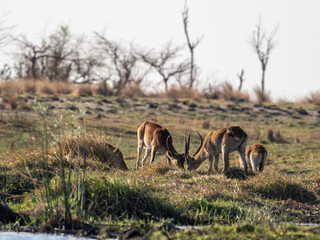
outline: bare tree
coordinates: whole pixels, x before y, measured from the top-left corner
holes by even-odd
[[[174,64],[177,58],[181,49],[180,47],[172,47],[170,41],[164,48],[157,53],[150,51],[146,53],[140,53],[139,55],[143,61],[152,67],[162,78],[162,80],[165,85],[165,91],[168,92],[168,82],[171,78],[175,77],[180,79],[182,74],[186,72],[189,67],[189,62],[184,61],[179,64]]]
[[[262,23],[261,18],[260,16],[259,21],[255,26],[255,29],[253,30],[252,35],[249,41],[249,43],[255,53],[256,53],[261,64],[262,73],[261,82],[261,93],[263,97],[265,93],[265,74],[266,70],[269,60],[271,52],[272,52],[276,45],[275,36],[277,32],[278,28],[278,26],[277,26],[268,34],[262,27]]]
[[[182,17],[184,29],[184,32],[186,37],[187,43],[190,53],[190,75],[188,83],[189,85],[188,87],[191,89],[197,77],[198,72],[198,68],[194,60],[194,51],[203,38],[203,36],[199,38],[195,41],[194,42],[190,40],[188,29],[189,17],[189,8],[187,5],[187,1],[185,1],[185,4],[184,9],[182,12]]]
[[[239,79],[239,84],[238,91],[241,91],[243,83],[244,79],[245,81],[244,74],[244,69],[242,69],[240,74],[237,74],[237,75]]]
[[[50,46],[48,58],[46,58],[47,72],[47,77],[51,80],[68,81],[71,75],[73,60],[75,52],[77,46],[73,41],[73,37],[68,26],[59,26],[55,32],[49,36],[49,44]]]
[[[6,81],[10,80],[12,76],[11,77],[12,72],[11,68],[8,64],[4,64],[2,68],[1,70],[0,68],[0,80],[4,80]]]
[[[40,78],[46,78],[50,80],[68,81],[71,75],[73,61],[77,47],[72,41],[73,36],[71,34],[68,26],[61,26],[48,37],[44,36],[40,41],[40,45],[29,40],[24,36],[20,36],[14,39],[18,44],[21,50],[17,55],[18,59],[18,63],[15,64],[15,68],[17,72],[18,77],[25,78],[39,79]]]
[[[72,59],[73,67],[73,75],[71,78],[72,81],[76,83],[89,83],[98,82],[102,80],[102,78],[104,82],[104,77],[100,77],[99,70],[104,67],[104,60],[102,55],[98,52],[96,48],[92,47],[91,42],[87,42],[84,36],[77,38],[76,44],[76,48],[74,51]]]
[[[104,54],[110,71],[115,73],[112,78],[113,86],[116,95],[119,95],[122,89],[131,84],[139,85],[144,79],[148,72],[142,68],[139,64],[139,58],[136,53],[135,47],[131,43],[128,50],[116,42],[108,39],[102,34],[95,33],[96,39],[97,44]]]
[[[0,15],[0,49],[6,45],[8,44],[9,37],[12,29],[13,29],[13,26],[7,26],[6,23],[6,15],[2,15],[1,17]]]
[[[9,43],[11,30],[13,29],[13,26],[8,26],[6,23],[6,14],[0,16],[0,51],[3,52],[4,47]],[[11,68],[6,62],[0,70],[0,80],[7,80],[11,79],[11,72],[12,74]],[[6,51],[5,54],[7,54]]]
[[[30,41],[27,37],[21,35],[13,39],[19,46],[20,50],[16,55],[18,60],[15,64],[15,68],[18,78],[37,79],[48,79],[52,81],[69,81],[86,83],[96,81],[97,79],[97,68],[101,67],[103,61],[101,57],[91,46],[91,44],[87,42],[84,36],[75,36],[71,34],[68,26],[61,26],[49,36],[45,36],[40,39],[40,43]]]
[[[18,44],[21,50],[18,54],[19,59],[18,64],[15,65],[15,69],[19,78],[35,79],[40,78],[45,76],[45,70],[46,66],[44,66],[43,58],[49,57],[49,49],[50,47],[44,38],[39,45],[28,40],[26,36],[21,35],[14,39]]]

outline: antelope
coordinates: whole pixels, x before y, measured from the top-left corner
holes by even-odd
[[[172,160],[176,166],[180,169],[184,170],[185,154],[179,154],[175,149],[173,145],[172,137],[167,129],[154,122],[146,121],[139,126],[137,130],[138,144],[137,154],[136,169],[139,169],[141,164],[140,161],[141,152],[143,147],[146,149],[145,154],[142,159],[142,167],[151,153],[150,163],[153,163],[155,158],[156,152],[158,152],[167,156],[168,163],[171,165]],[[186,138],[185,141],[185,153],[187,149],[186,144]]]
[[[213,158],[215,157],[214,167],[216,172],[218,172],[218,166],[219,156],[221,152],[222,154],[224,164],[223,173],[229,168],[229,154],[236,150],[239,152],[246,173],[247,175],[247,164],[245,160],[245,150],[247,142],[247,134],[238,126],[230,126],[214,131],[210,131],[203,140],[200,134],[201,143],[199,151],[191,157],[189,154],[186,154],[186,158],[188,167],[188,170],[196,170],[208,157],[210,161],[208,174],[212,172]],[[186,153],[188,153],[190,141],[190,134],[187,145],[187,149]]]
[[[259,171],[262,172],[264,169],[265,162],[267,157],[267,151],[263,145],[259,144],[253,144],[255,145],[250,145],[246,147],[245,155],[245,159],[247,164],[251,170],[255,173]],[[239,157],[238,165],[239,164],[243,169],[243,165],[242,162]]]

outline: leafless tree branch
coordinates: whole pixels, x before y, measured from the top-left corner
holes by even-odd
[[[261,86],[261,91],[263,95],[265,91],[265,74],[267,66],[269,62],[271,52],[273,51],[276,45],[277,41],[275,40],[275,36],[277,32],[278,28],[278,26],[276,26],[268,35],[267,33],[262,27],[262,22],[261,17],[260,15],[259,21],[255,26],[254,30],[253,30],[251,38],[249,40],[249,44],[253,50],[257,55],[260,62],[262,71]]]
[[[189,8],[187,5],[187,1],[185,1],[185,4],[184,9],[182,12],[182,16],[184,31],[186,37],[187,43],[190,53],[190,69],[189,86],[190,90],[192,88],[197,76],[197,69],[198,69],[195,63],[194,56],[194,50],[202,40],[204,36],[202,36],[195,41],[193,42],[191,41],[188,30],[189,18]]]

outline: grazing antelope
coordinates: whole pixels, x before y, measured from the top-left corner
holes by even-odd
[[[151,157],[150,164],[155,160],[156,151],[167,156],[168,163],[171,165],[171,161],[173,161],[175,165],[179,168],[184,170],[185,154],[179,154],[173,146],[172,138],[168,130],[164,128],[158,124],[150,121],[146,121],[139,126],[137,131],[138,143],[136,169],[139,169],[140,165],[141,165],[140,160],[142,149],[144,146],[146,149],[145,154],[142,159],[142,168],[150,153]]]
[[[247,134],[238,126],[230,126],[214,131],[210,131],[206,136],[204,141],[200,135],[201,141],[201,147],[197,153],[192,157],[187,154],[186,157],[188,168],[188,170],[196,170],[208,157],[210,162],[209,169],[209,174],[212,171],[213,159],[215,156],[215,161],[214,166],[216,173],[218,170],[218,166],[219,156],[221,152],[222,154],[224,165],[223,173],[229,168],[229,154],[234,151],[237,150],[240,154],[245,171],[247,174],[247,165],[245,159],[245,150],[247,142]],[[189,150],[190,134],[189,136],[187,147]]]
[[[259,144],[253,144],[255,145],[250,145],[246,147],[245,156],[246,162],[250,169],[255,173],[258,171],[262,172],[264,168],[265,163],[267,156],[267,151],[263,145]],[[241,159],[239,158],[238,164],[243,168],[243,165]]]

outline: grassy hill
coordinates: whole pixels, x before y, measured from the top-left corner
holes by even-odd
[[[18,95],[14,106],[8,101],[0,104],[0,200],[25,219],[27,226],[46,231],[62,231],[64,224],[84,235],[96,234],[100,237],[171,239],[222,239],[257,238],[278,239],[316,238],[320,231],[319,226],[300,226],[301,223],[319,224],[320,206],[319,202],[320,192],[320,107],[312,104],[266,104],[240,103],[202,99],[166,99],[89,96],[85,97]],[[208,161],[204,162],[196,172],[182,171],[167,164],[165,156],[159,154],[151,166],[148,161],[143,170],[135,171],[137,144],[136,129],[145,120],[155,121],[168,129],[173,137],[175,147],[179,153],[184,151],[184,135],[191,133],[191,154],[200,146],[197,131],[204,137],[208,131],[231,125],[239,125],[249,135],[248,144],[261,143],[269,150],[265,172],[246,177],[236,165],[238,153],[231,154],[231,168],[226,174],[214,173],[207,175]],[[120,149],[130,171],[122,171],[112,168],[109,163],[90,148],[73,152],[64,144],[66,138],[90,140],[101,144],[108,143]],[[10,228],[20,223],[2,224],[3,228]],[[223,163],[221,159],[218,166],[221,171]]]

